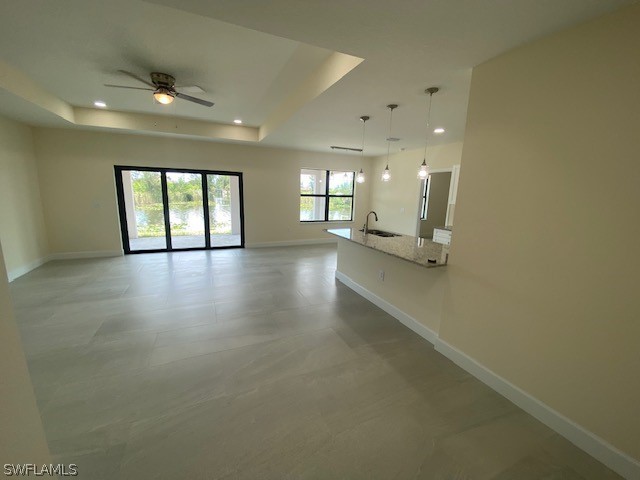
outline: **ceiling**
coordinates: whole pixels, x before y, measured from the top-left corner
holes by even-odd
[[[260,125],[288,91],[312,72],[331,51],[192,14],[137,1],[46,0],[13,1],[3,2],[0,35],[0,58],[27,75],[55,95],[75,106],[92,107],[95,99],[102,99],[114,110],[167,114],[225,123],[241,118],[248,125]],[[104,83],[141,87],[145,86],[117,71],[131,71],[149,80],[149,73],[153,71],[167,72],[175,76],[178,84],[201,86],[207,93],[194,95],[216,102],[216,107],[209,109],[186,101],[177,101],[167,107],[154,102],[151,93],[107,88]]]
[[[362,129],[358,116],[371,115],[367,128],[367,155],[385,154],[389,115],[386,104],[397,103],[392,136],[401,138],[391,150],[420,148],[424,143],[427,97],[423,90],[434,85],[442,88],[433,98],[432,127],[443,126],[447,132],[431,139],[433,143],[455,142],[463,138],[472,67],[521,44],[633,2],[629,0],[404,0],[369,0],[360,3],[353,0],[152,0],[145,2],[134,0],[4,0],[0,7],[0,61],[17,70],[45,92],[73,107],[85,107],[74,122],[55,114],[8,84],[0,75],[0,113],[36,125],[54,125],[75,128],[113,128],[116,120],[83,122],[95,99],[105,100],[113,117],[122,111],[146,115],[149,120],[161,116],[199,121],[198,125],[229,125],[237,117],[259,134],[217,135],[219,141],[253,141],[265,145],[327,152],[329,145],[360,146]],[[138,86],[136,81],[116,72],[121,68],[145,76],[153,70],[174,74],[179,85],[197,84],[206,91],[201,97],[216,103],[212,109],[177,100],[167,107],[154,103],[149,92],[104,88],[105,83]],[[117,128],[140,132],[139,124],[121,121]],[[336,70],[331,62],[340,56],[349,65]],[[181,134],[189,134],[193,122],[184,124]]]

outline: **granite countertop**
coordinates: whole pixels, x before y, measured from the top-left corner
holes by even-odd
[[[335,229],[325,229],[326,232],[336,236],[364,246],[405,260],[427,268],[440,267],[446,265],[449,250],[447,246],[426,239],[403,235],[395,237],[382,237],[371,234],[364,235],[364,233],[354,228],[337,228]],[[427,260],[435,260],[434,264]]]

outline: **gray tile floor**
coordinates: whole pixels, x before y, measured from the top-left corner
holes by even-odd
[[[305,247],[136,255],[119,258],[49,263],[11,283],[18,321],[49,444],[56,461],[78,464],[80,479],[106,479],[492,479],[606,479],[619,477],[441,356],[427,343],[376,307],[334,280],[335,250],[332,246]]]

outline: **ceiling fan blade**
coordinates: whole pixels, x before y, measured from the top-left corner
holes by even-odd
[[[149,81],[144,79],[133,73],[123,70],[118,70],[119,72],[139,81],[155,89],[156,87],[154,84]]]
[[[196,85],[185,85],[183,86],[175,86],[174,88],[179,91],[191,94],[201,94],[205,92],[200,86]]]
[[[197,98],[178,92],[176,92],[175,96],[182,99],[208,107],[212,107],[215,103],[201,99]]]
[[[132,89],[139,90],[150,91],[154,91],[157,89],[153,88],[150,88],[134,87],[118,85],[108,84],[104,84],[104,86],[114,88]]]

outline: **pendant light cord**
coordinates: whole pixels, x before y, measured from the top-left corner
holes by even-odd
[[[426,128],[425,141],[424,154],[423,158],[426,163],[427,146],[429,135],[431,108],[431,106],[433,93],[430,92],[429,95],[428,111]]]
[[[364,154],[365,138],[366,120],[364,119],[362,119],[363,124],[362,143],[361,158],[364,158]]]
[[[387,158],[387,167],[388,165],[390,153],[390,149],[391,139],[390,141],[392,130],[392,125],[393,111],[395,107],[393,107],[389,106],[390,111],[390,115],[389,130],[387,141],[388,145]]]

